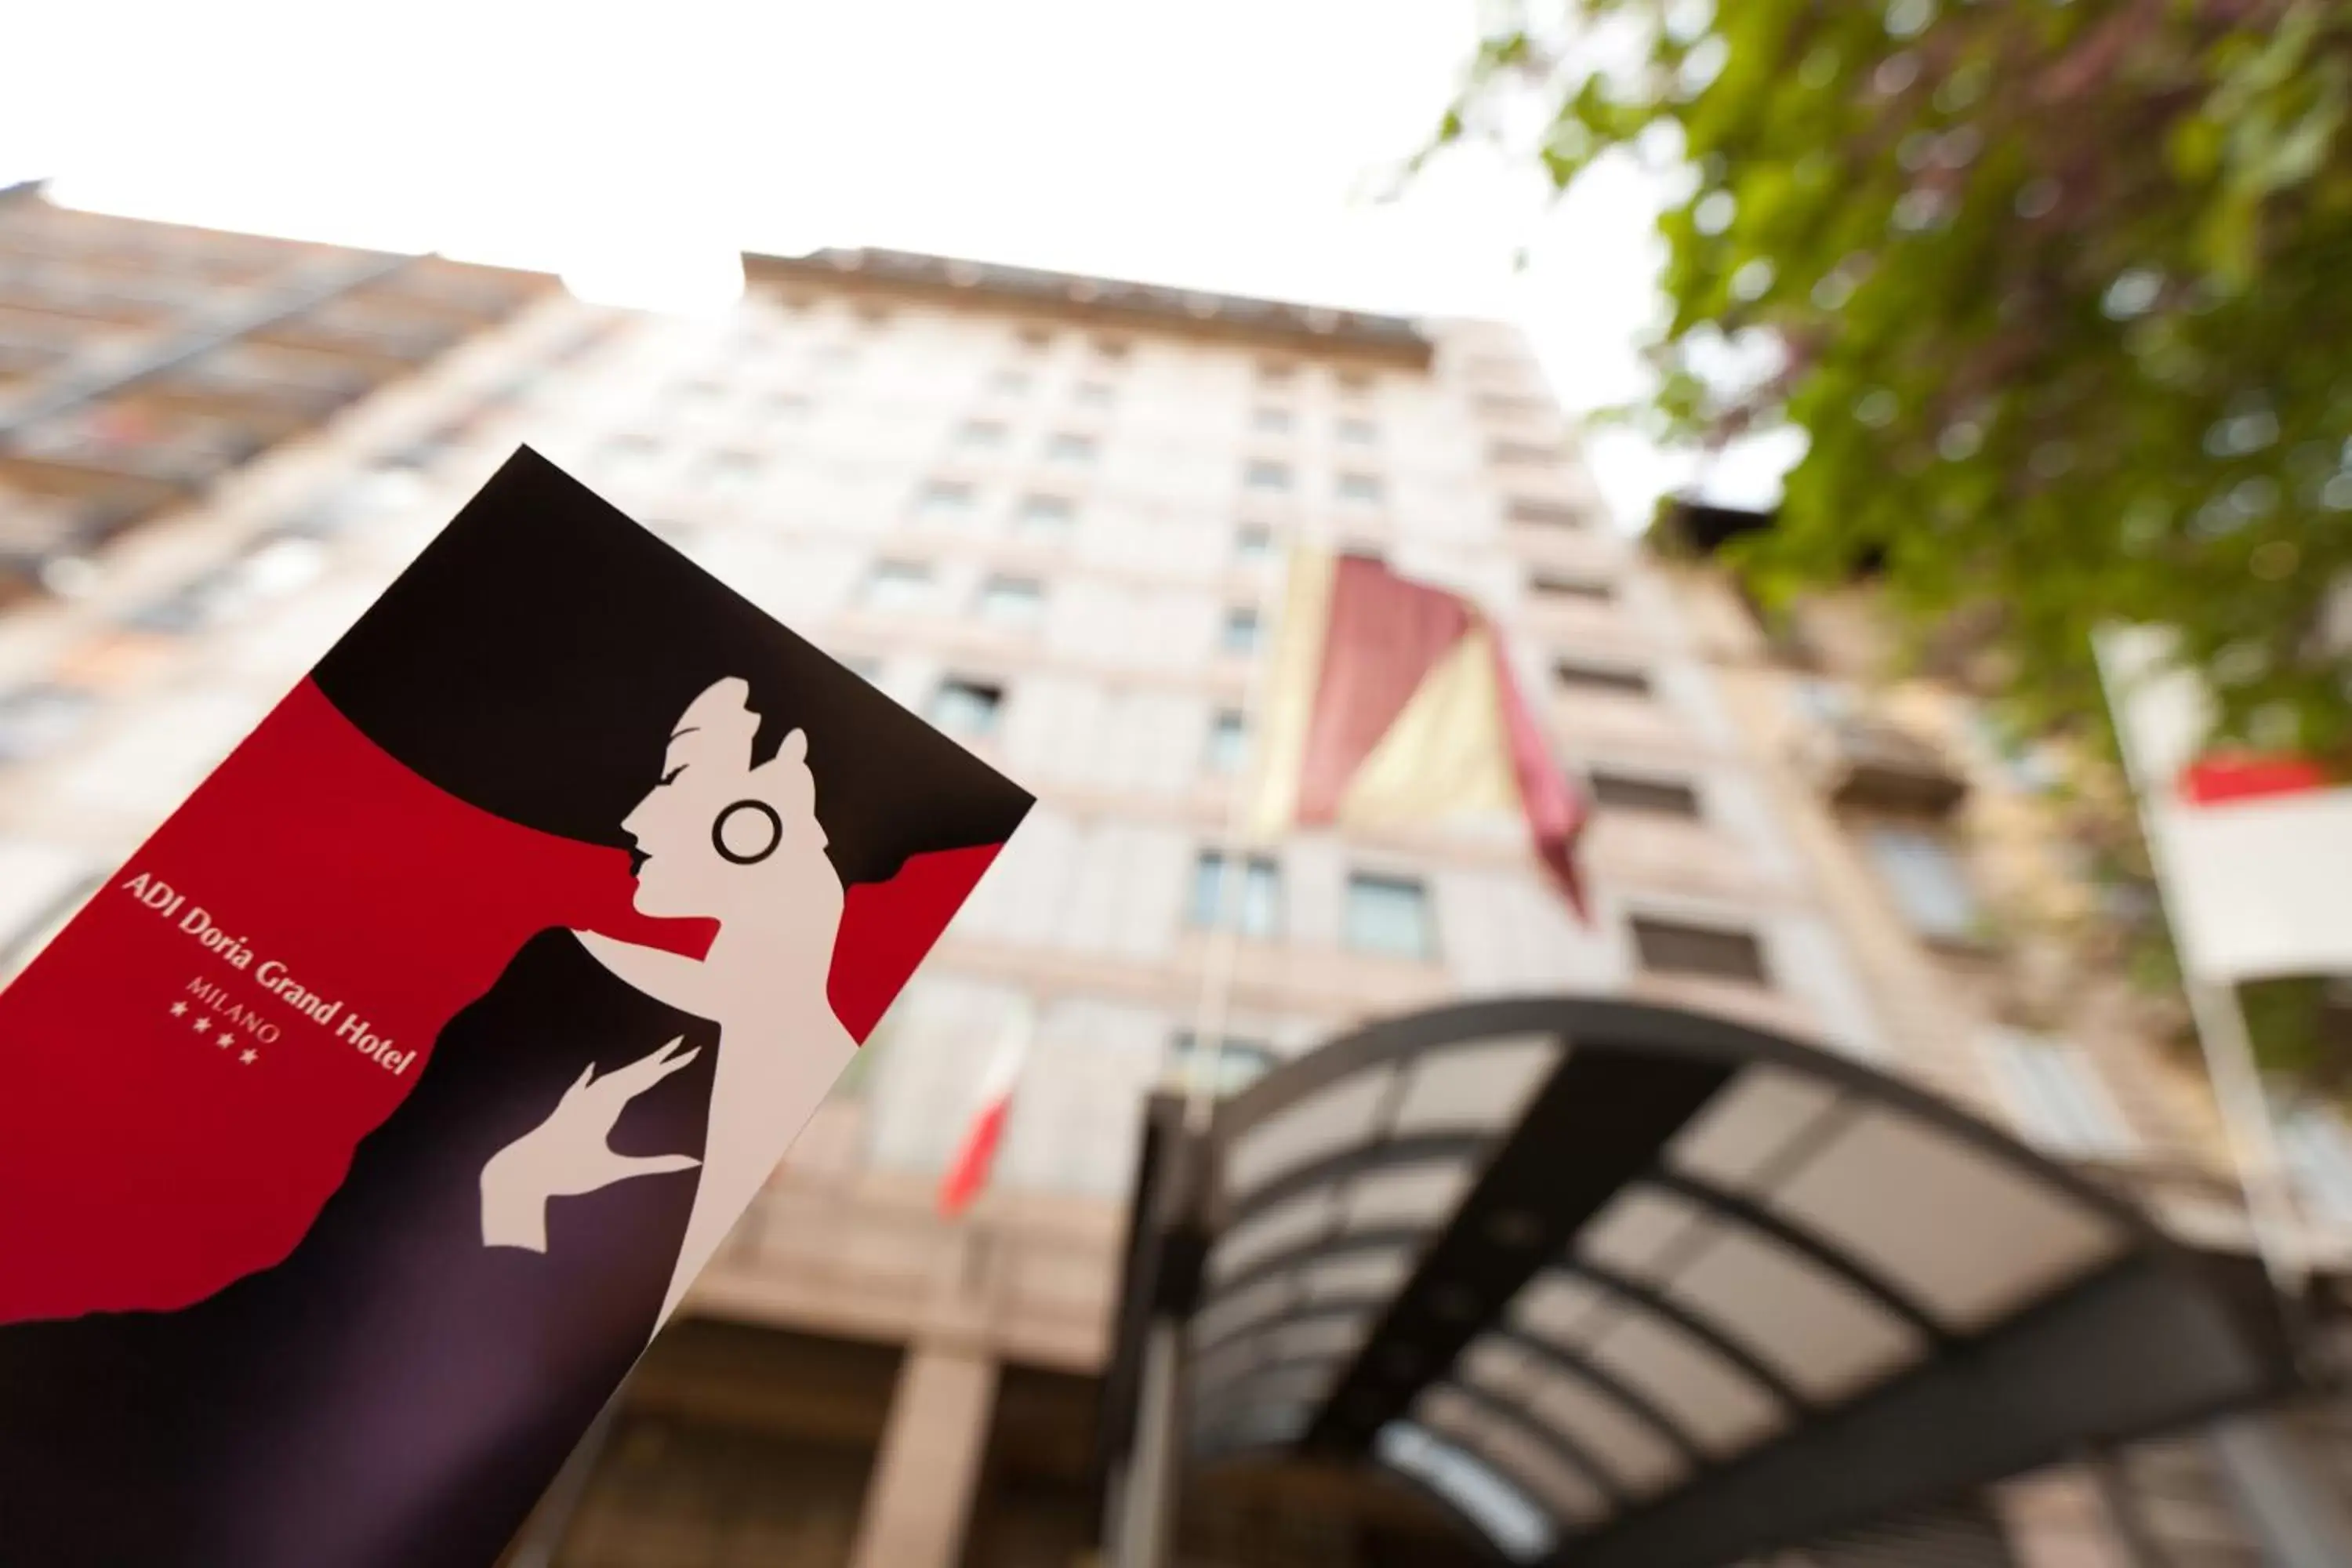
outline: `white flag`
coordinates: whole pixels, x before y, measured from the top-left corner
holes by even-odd
[[[2170,665],[2172,636],[2158,628],[2103,631],[2097,647],[2126,763],[2164,884],[2166,907],[2185,970],[2205,979],[2226,983],[2279,975],[2352,971],[2352,789],[2326,786],[2316,769],[2294,758],[2216,759],[2204,749],[2214,709],[2209,693],[2195,672]]]

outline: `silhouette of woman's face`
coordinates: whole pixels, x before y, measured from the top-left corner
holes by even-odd
[[[748,708],[749,684],[730,677],[707,689],[682,714],[668,742],[661,779],[622,823],[642,858],[634,902],[641,913],[662,918],[729,918],[759,911],[761,903],[829,887],[833,901],[840,899],[839,879],[824,858],[825,837],[814,815],[814,781],[806,764],[806,735],[794,730],[772,760],[754,768],[751,760],[760,719]]]

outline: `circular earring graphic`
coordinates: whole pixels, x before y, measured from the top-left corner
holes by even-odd
[[[763,801],[747,799],[733,803],[721,811],[714,822],[711,834],[714,848],[725,860],[737,865],[757,864],[770,857],[780,846],[784,831],[779,812]],[[747,815],[764,819],[764,829],[739,824],[739,819]]]

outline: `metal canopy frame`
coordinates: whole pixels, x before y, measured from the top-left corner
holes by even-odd
[[[1187,1319],[1187,1440],[1193,1463],[1235,1463],[1277,1450],[1383,1468],[1460,1514],[1507,1560],[1575,1568],[1703,1568],[1934,1507],[2041,1464],[2288,1394],[2303,1384],[2279,1303],[2252,1259],[2185,1250],[2121,1199],[1964,1111],[1855,1060],[1715,1018],[1624,1002],[1545,997],[1465,1004],[1377,1023],[1285,1066],[1221,1108],[1205,1134],[1189,1138],[1172,1105],[1155,1107],[1105,1416],[1114,1449],[1138,1417],[1129,1373],[1151,1312]]]

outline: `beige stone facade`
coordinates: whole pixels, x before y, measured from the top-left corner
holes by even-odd
[[[1584,848],[1595,908],[1580,923],[1546,886],[1507,820],[1383,834],[1302,833],[1262,851],[1258,911],[1235,959],[1223,1068],[1235,1079],[1367,1017],[1448,997],[1562,990],[1627,994],[1722,1012],[1874,1060],[2139,1184],[2192,1194],[2182,1214],[2226,1232],[2214,1119],[2193,1072],[2150,1046],[2119,988],[2047,983],[1992,924],[1918,926],[1933,888],[1892,885],[1874,829],[1951,847],[1965,891],[1990,911],[2011,883],[2063,885],[2037,867],[2044,830],[1948,693],[1869,691],[1858,667],[1799,670],[1711,568],[1657,562],[1610,522],[1523,343],[1496,326],[1398,323],[904,258],[753,261],[746,300],[715,321],[628,317],[530,289],[290,441],[149,512],[0,621],[0,963],[18,965],[520,441],[534,446],[1038,794],[1040,807],[741,1225],[515,1559],[542,1568],[648,1568],[670,1563],[1070,1568],[1091,1544],[1087,1399],[1105,1354],[1142,1095],[1183,1075],[1208,953],[1202,856],[1223,850],[1285,550],[1297,542],[1382,551],[1397,567],[1473,591],[1496,617],[1560,750],[1601,799]],[[1914,771],[1958,780],[1958,804],[1924,812],[1846,791],[1804,704],[1824,675],[1911,738]],[[1003,1017],[1023,1006],[1037,1031],[992,1186],[967,1217],[941,1220],[933,1195]],[[1206,1563],[1360,1561],[1338,1535],[1292,1555],[1206,1521]],[[2003,1029],[2059,1037],[2088,1099],[1998,1045]],[[2062,1499],[2016,1515],[2053,1541],[2086,1515]]]

